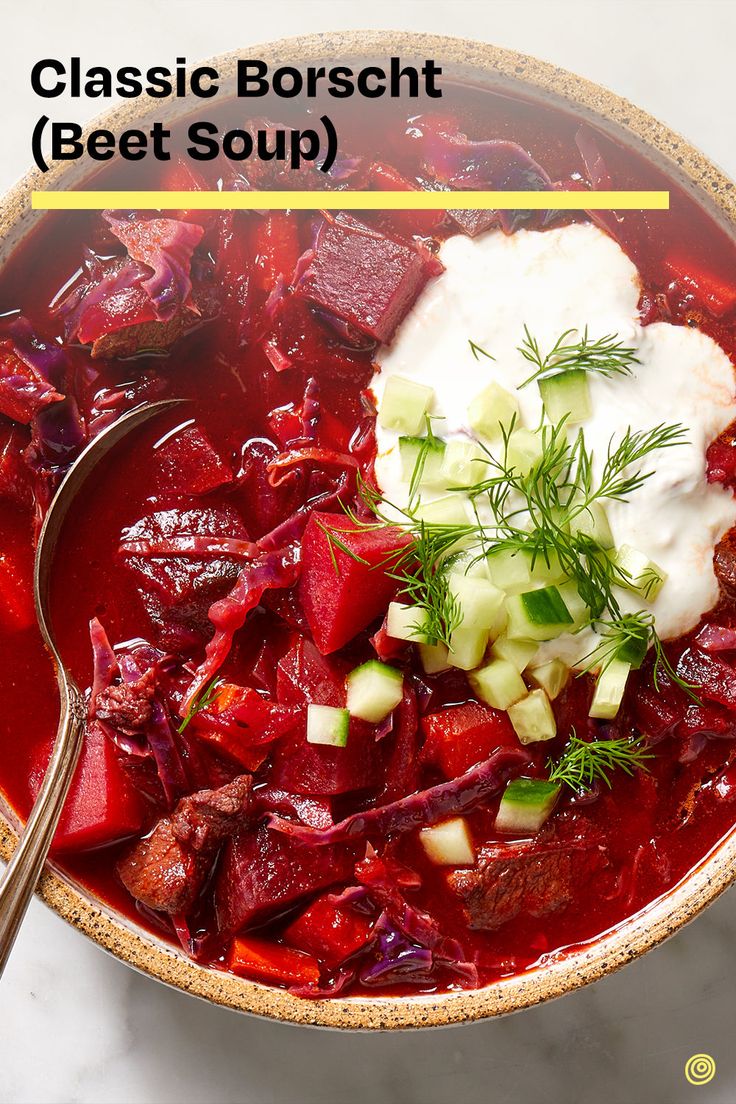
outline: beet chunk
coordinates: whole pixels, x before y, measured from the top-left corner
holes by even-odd
[[[364,528],[346,517],[327,513],[314,513],[306,527],[302,544],[302,570],[299,587],[299,594],[303,610],[319,652],[327,654],[341,647],[386,610],[387,606],[396,593],[399,584],[390,577],[392,555],[411,544],[411,537],[398,527]],[[352,555],[347,554],[330,540],[329,532],[334,532],[337,541],[349,549]]]
[[[167,439],[157,451],[157,458],[162,488],[173,494],[187,494],[202,495],[232,481],[232,472],[216,451],[207,434],[195,425],[191,425]]]
[[[534,840],[487,845],[480,850],[476,866],[471,869],[454,871],[448,875],[448,885],[462,903],[469,928],[494,931],[520,915],[540,917],[566,909],[582,886],[607,865],[606,855],[598,836],[587,822],[578,823],[561,821],[545,830]]]
[[[243,824],[248,812],[251,784],[250,776],[244,775],[216,790],[203,790],[180,800],[171,816],[161,819],[148,837],[138,842],[118,866],[118,874],[129,893],[151,909],[172,914],[186,912],[196,900],[220,844]]]
[[[352,220],[337,220],[323,223],[318,234],[311,260],[299,283],[299,291],[304,297],[380,342],[390,342],[398,326],[411,308],[430,277],[442,271],[441,263],[429,253],[393,239]]]
[[[218,872],[215,894],[217,922],[221,933],[231,934],[275,912],[283,910],[303,897],[351,877],[357,855],[356,847],[341,845],[316,848],[290,839],[262,826],[258,831],[242,833],[232,838],[225,849]]]

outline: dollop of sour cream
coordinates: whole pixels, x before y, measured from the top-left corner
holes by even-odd
[[[469,437],[467,405],[492,379],[517,395],[523,425],[532,430],[540,425],[542,406],[537,383],[515,390],[534,370],[519,352],[526,324],[544,352],[550,349],[565,329],[588,330],[591,339],[615,333],[639,358],[630,376],[589,376],[593,415],[582,424],[588,449],[593,450],[595,479],[599,480],[610,442],[618,442],[627,430],[648,430],[662,423],[687,426],[687,443],[649,455],[642,464],[654,474],[625,502],[604,503],[616,545],[630,544],[664,569],[668,577],[651,607],[660,638],[672,639],[692,629],[717,600],[718,586],[713,567],[713,547],[736,522],[736,500],[730,491],[707,482],[705,453],[709,444],[736,416],[734,368],[717,342],[696,329],[662,323],[642,327],[637,311],[641,283],[635,266],[613,239],[592,225],[575,225],[547,231],[519,231],[509,236],[495,230],[474,239],[461,235],[446,240],[439,253],[446,271],[429,284],[400,329],[392,346],[380,350],[372,386],[379,410],[386,381],[393,373],[419,381],[434,388],[433,431],[446,439]],[[409,489],[402,476],[397,433],[378,424],[376,478],[386,499],[405,507]],[[591,651],[590,629],[572,636],[565,635],[540,647],[540,662],[558,655],[573,664]],[[621,591],[621,609],[641,609],[643,600]],[[496,358],[474,357],[469,339]],[[425,493],[423,501],[439,496]]]

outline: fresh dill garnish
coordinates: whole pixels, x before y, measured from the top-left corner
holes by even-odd
[[[217,675],[203,690],[200,696],[191,705],[186,715],[178,726],[177,731],[181,735],[196,715],[207,709],[217,700],[220,695],[221,691],[220,687],[224,680]]]
[[[616,334],[610,334],[594,340],[589,337],[587,325],[578,341],[572,338],[580,332],[575,329],[568,329],[561,334],[550,351],[543,355],[537,340],[524,325],[525,338],[518,350],[527,361],[534,366],[534,371],[518,388],[524,388],[533,381],[563,372],[574,370],[595,373],[608,378],[615,374],[631,375],[632,365],[640,363],[633,347],[625,346]]]
[[[549,781],[564,784],[577,792],[588,790],[598,781],[611,788],[611,776],[614,771],[621,770],[628,775],[632,775],[636,769],[649,770],[645,761],[653,757],[646,747],[643,736],[633,739],[622,737],[587,741],[580,738],[573,731],[567,745],[558,761],[548,759]]]
[[[322,533],[326,536],[328,543],[328,549],[332,565],[336,575],[340,577],[340,567],[335,552],[335,548],[356,562],[368,565],[368,561],[352,550],[338,537],[337,532],[346,532],[348,531],[328,527],[315,517],[314,519],[315,523]]]
[[[494,361],[496,358],[491,354],[470,339],[469,340],[469,345],[475,359],[478,360],[482,356]]]
[[[449,648],[451,634],[461,623],[462,615],[458,601],[450,589],[447,568],[449,564],[448,555],[456,540],[443,531],[447,527],[432,525],[420,521],[418,529],[414,533],[414,543],[387,574],[400,583],[403,596],[426,615],[417,624],[430,643],[442,643]]]

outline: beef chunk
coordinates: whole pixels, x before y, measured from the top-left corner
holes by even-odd
[[[165,321],[152,320],[128,326],[106,334],[93,341],[91,349],[91,358],[125,358],[148,353],[166,353],[180,338],[202,325],[203,318],[182,307],[172,318]]]
[[[96,700],[94,713],[98,720],[105,721],[122,734],[131,736],[144,732],[151,721],[155,688],[155,669],[152,668],[136,681],[108,687],[99,693]]]
[[[521,915],[539,917],[565,909],[571,902],[578,888],[607,865],[607,857],[599,837],[586,822],[582,825],[561,821],[541,833],[535,840],[490,844],[480,850],[476,866],[471,869],[455,871],[448,875],[448,884],[462,904],[470,929],[495,930]]]
[[[118,865],[118,874],[129,893],[151,909],[172,914],[184,913],[190,909],[200,892],[220,844],[246,822],[248,812],[251,784],[250,776],[244,775],[216,790],[202,790],[181,800],[170,817],[162,817],[148,837],[139,841]]]
[[[732,597],[736,596],[736,531],[730,530],[721,540],[715,548],[714,557],[714,568],[716,576],[722,588]]]
[[[353,220],[345,219],[324,223],[319,232],[311,260],[299,283],[299,292],[317,305],[380,342],[390,342],[398,326],[413,305],[428,279],[443,270],[440,262],[430,254],[381,234]]]

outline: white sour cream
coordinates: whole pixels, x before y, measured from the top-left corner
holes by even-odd
[[[435,433],[446,438],[468,437],[467,406],[491,379],[512,391],[534,370],[518,351],[526,324],[545,352],[566,329],[587,327],[592,338],[613,334],[636,349],[640,364],[633,366],[633,376],[589,377],[593,414],[583,425],[587,447],[594,452],[594,477],[599,478],[611,438],[618,442],[627,429],[648,430],[661,423],[681,423],[688,428],[688,443],[652,454],[643,464],[655,474],[625,503],[605,503],[616,545],[628,544],[647,555],[669,575],[652,607],[659,636],[669,640],[691,629],[719,597],[712,561],[714,545],[736,522],[736,500],[729,490],[706,482],[705,448],[736,416],[733,366],[717,343],[695,329],[661,323],[642,328],[637,314],[640,284],[636,267],[612,239],[592,225],[576,225],[543,232],[521,230],[509,237],[496,230],[474,239],[459,235],[444,242],[440,255],[446,271],[429,284],[400,329],[393,345],[380,351],[372,386],[379,408],[386,379],[393,373],[420,381],[434,388]],[[378,426],[376,477],[385,497],[401,506],[407,503],[408,485],[402,480],[397,433]],[[589,631],[543,644],[540,659],[560,655],[573,663],[591,650]],[[536,383],[516,392],[524,425],[532,430],[539,425],[543,409]],[[641,609],[642,601],[621,591],[622,609]],[[492,353],[496,361],[474,357],[468,339]]]

